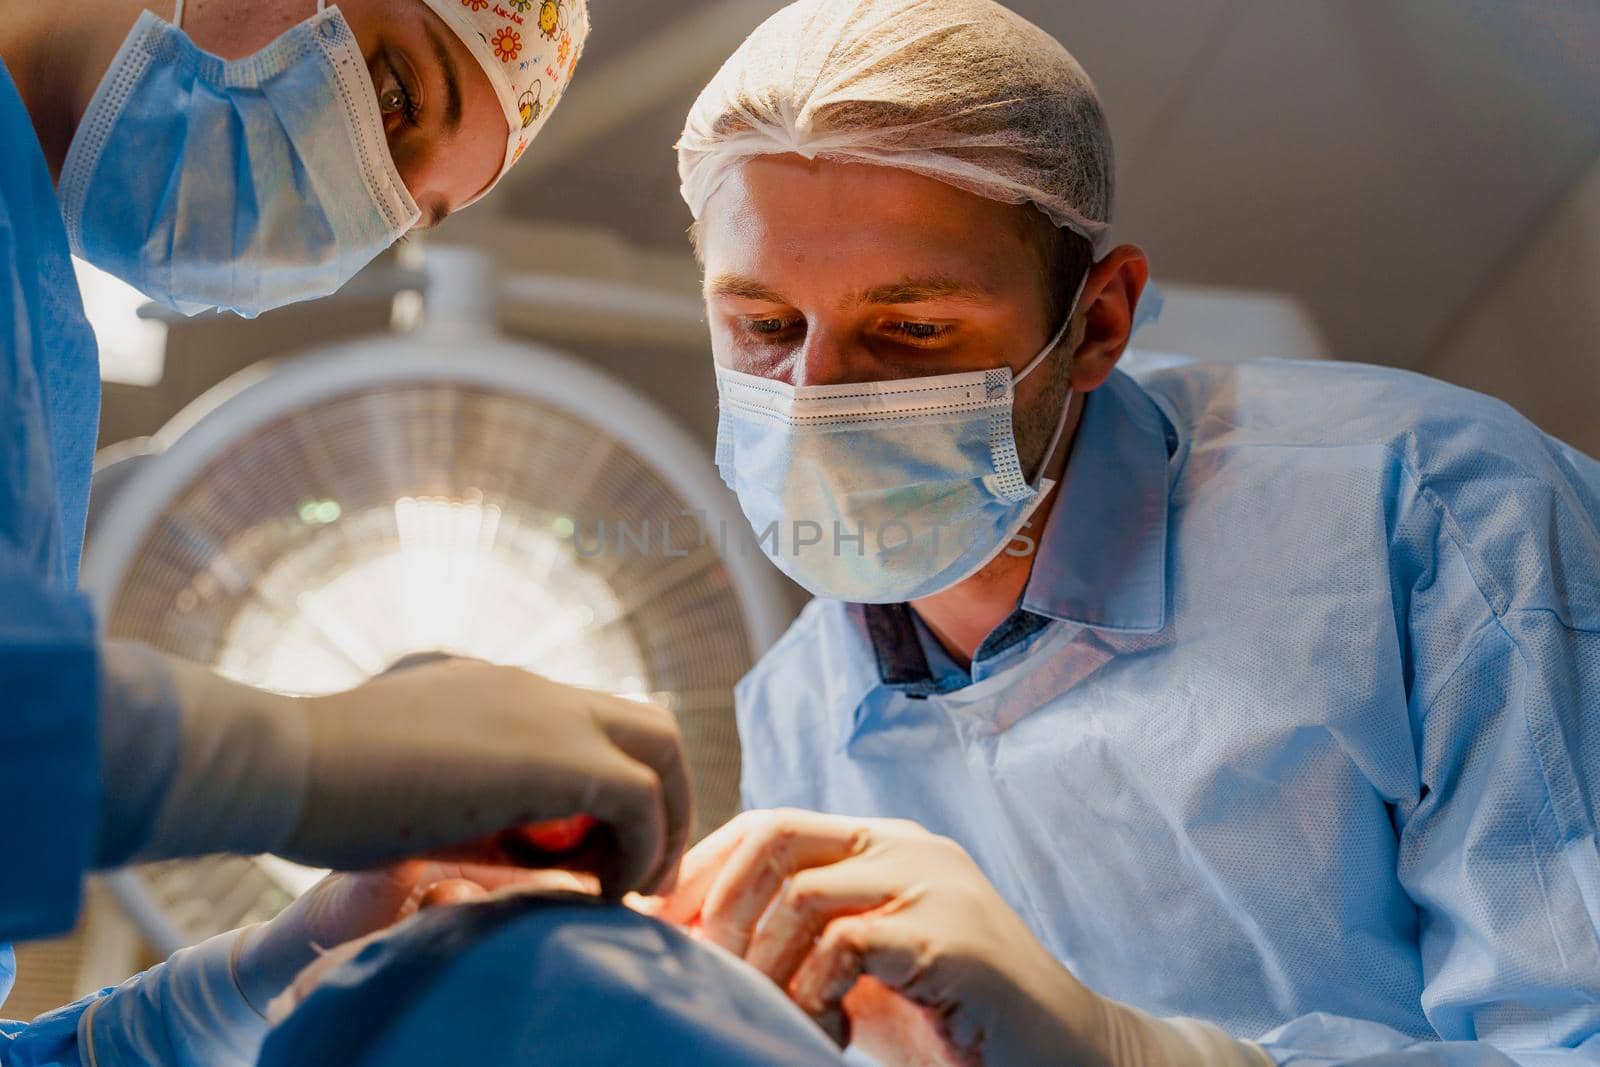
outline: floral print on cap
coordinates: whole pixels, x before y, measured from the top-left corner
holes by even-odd
[[[589,32],[587,0],[423,0],[465,42],[494,87],[508,121],[508,144],[500,178],[522,155],[547,120],[573,74]]]

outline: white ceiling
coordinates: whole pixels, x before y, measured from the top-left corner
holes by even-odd
[[[1056,34],[1097,80],[1118,148],[1118,233],[1150,250],[1157,279],[1286,290],[1308,302],[1340,358],[1414,366],[1426,359],[1600,152],[1600,0],[1120,0],[1116,3],[1013,0],[1012,7]],[[606,226],[637,245],[681,248],[688,215],[677,196],[672,143],[694,94],[744,34],[779,4],[765,0],[709,0],[700,4],[642,0],[595,0],[595,36],[573,89],[524,165],[495,195],[502,211],[519,218]]]

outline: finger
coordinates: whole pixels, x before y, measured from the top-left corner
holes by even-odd
[[[788,879],[804,869],[833,864],[861,851],[868,829],[858,822],[809,812],[786,811],[771,814],[736,848],[710,890],[700,913],[706,937],[742,958],[746,954],[756,925]]]
[[[917,961],[918,941],[903,924],[894,922],[887,909],[848,916],[829,923],[811,951],[796,970],[788,988],[792,999],[830,1033],[849,1032],[848,1019],[843,1007],[843,999],[863,974],[870,974],[898,992],[912,996],[906,985],[914,982],[921,969]]]
[[[591,849],[598,850],[601,862],[594,868],[563,862],[562,866],[591,870],[601,878],[604,896],[615,901],[628,891],[646,886],[661,866],[667,836],[665,807],[659,779],[650,767],[619,754],[614,770],[603,773],[585,808],[604,824],[591,835]]]
[[[862,972],[864,948],[870,935],[869,922],[864,916],[851,916],[831,922],[797,970],[788,990],[792,1000],[804,1011],[842,1048],[849,1044],[851,1028],[849,1018],[844,1006],[844,998]]]
[[[529,869],[521,867],[472,863],[427,863],[424,872],[413,881],[413,896],[419,904],[428,889],[439,883],[455,880],[463,880],[479,886],[488,894],[514,890],[575,892],[595,896],[598,892],[598,885],[592,876],[556,869]]]
[[[565,886],[572,882],[572,876],[565,871],[531,870],[519,867],[473,864],[458,864],[449,866],[450,876],[471,881],[491,892],[517,888],[540,889],[558,885]]]
[[[341,878],[345,880],[347,892],[338,898],[341,909],[349,907],[350,902],[359,901],[365,914],[386,922],[391,917],[403,917],[413,911],[419,882],[439,880],[447,875],[439,873],[440,866],[426,860],[401,860],[382,868],[343,875],[333,874],[325,883]]]
[[[530,880],[514,887],[519,891],[571,893],[588,896],[600,896],[602,891],[599,879],[591,873],[560,870],[530,872]]]
[[[848,859],[828,866],[802,870],[786,881],[773,903],[758,922],[744,957],[782,988],[787,988],[794,973],[829,923],[844,916],[873,910],[885,904],[894,894],[893,888],[884,885],[881,878],[864,869],[862,864]]]
[[[872,941],[876,917],[869,914],[860,914],[835,920],[828,925],[797,969],[788,988],[792,999],[805,1011],[815,1017],[830,1009],[839,1009],[844,996],[863,972],[865,954]]]
[[[687,846],[693,829],[694,805],[689,773],[677,721],[668,710],[649,704],[618,700],[628,706],[602,719],[607,736],[629,756],[651,768],[656,774],[666,818],[666,831],[661,862],[641,887],[648,890],[667,887],[674,878],[678,862]]]
[[[464,903],[483,899],[488,896],[487,890],[477,883],[464,879],[450,879],[433,884],[424,891],[419,902],[419,910],[425,910],[435,907]]]
[[[766,813],[743,813],[708,835],[686,853],[681,861],[674,886],[657,896],[644,898],[648,903],[639,909],[665,921],[681,924],[688,924],[698,919],[706,896],[733,851],[743,840],[758,814],[764,817]]]

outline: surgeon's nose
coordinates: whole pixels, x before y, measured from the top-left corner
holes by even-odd
[[[872,380],[876,377],[859,345],[852,344],[847,336],[814,325],[809,327],[802,347],[795,358],[792,382],[794,386],[811,386],[845,384]]]
[[[407,156],[403,161],[397,158],[397,170],[411,195],[423,212],[418,226],[426,229],[438,226],[452,211],[454,206],[453,191],[439,173],[440,167],[427,151]]]
[[[411,195],[422,211],[421,227],[430,228],[439,224],[465,199],[465,193],[475,191],[462,183],[460,164],[433,136],[421,130],[412,129],[391,141],[392,156],[396,169]]]

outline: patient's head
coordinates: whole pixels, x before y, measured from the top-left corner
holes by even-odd
[[[330,1063],[360,1067],[424,1063],[597,1065],[639,1061],[742,1065],[840,1063],[839,1056],[823,1033],[768,980],[739,960],[655,919],[579,894],[518,894],[428,910],[384,934],[330,955],[272,1007],[279,1024],[262,1049],[261,1067]],[[441,896],[475,897],[472,887],[444,887]]]

